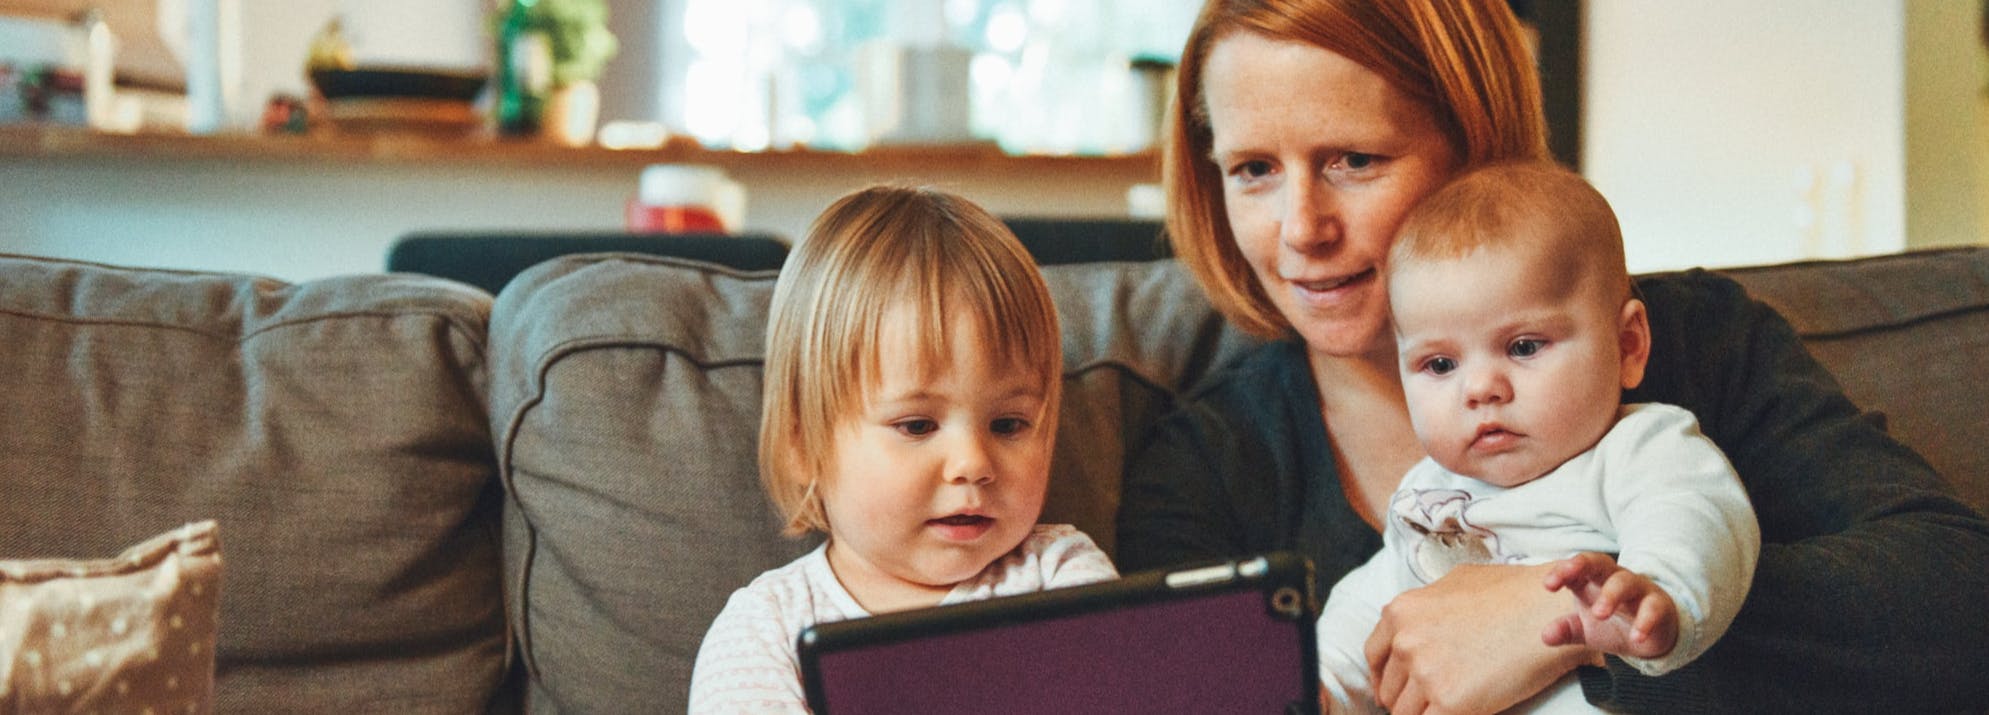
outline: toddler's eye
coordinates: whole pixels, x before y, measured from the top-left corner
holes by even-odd
[[[1028,428],[1029,422],[1025,419],[1017,417],[1007,417],[994,420],[991,425],[992,432],[1002,435],[1012,435],[1020,433]]]
[[[1523,358],[1535,355],[1545,346],[1545,341],[1532,338],[1522,338],[1512,342],[1507,350],[1510,356]]]
[[[910,436],[917,437],[929,434],[937,430],[938,426],[936,421],[928,419],[912,419],[896,423],[895,427],[901,432]]]
[[[1457,366],[1455,360],[1447,357],[1434,357],[1423,361],[1422,370],[1438,376],[1445,375],[1455,370]]]

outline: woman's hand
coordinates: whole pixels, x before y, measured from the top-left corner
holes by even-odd
[[[1394,715],[1492,713],[1508,708],[1545,689],[1578,664],[1602,662],[1600,652],[1577,646],[1550,647],[1541,642],[1540,627],[1568,610],[1570,598],[1540,588],[1552,564],[1534,566],[1460,565],[1432,584],[1402,593],[1382,609],[1381,619],[1364,646],[1378,701]]]

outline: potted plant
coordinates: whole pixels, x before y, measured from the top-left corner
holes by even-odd
[[[599,108],[599,89],[595,83],[606,64],[618,52],[618,42],[609,29],[607,0],[509,0],[508,10],[496,18],[501,62],[510,63],[514,73],[523,65],[509,55],[520,50],[519,38],[542,38],[544,51],[549,61],[549,76],[536,78],[545,83],[547,93],[542,117],[527,118],[527,123],[536,124],[558,142],[577,146],[591,143]],[[531,78],[517,78],[519,85],[535,84]]]

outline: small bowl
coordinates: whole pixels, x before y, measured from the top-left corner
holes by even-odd
[[[309,78],[327,100],[351,97],[407,97],[472,101],[487,81],[483,73],[387,68],[369,68],[348,70],[311,70]]]

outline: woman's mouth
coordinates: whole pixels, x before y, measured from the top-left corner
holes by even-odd
[[[926,524],[943,538],[956,541],[969,541],[977,538],[991,530],[996,520],[990,517],[976,514],[955,514],[944,517],[927,520]]]
[[[1348,288],[1366,284],[1375,278],[1376,273],[1373,267],[1353,274],[1318,280],[1293,280],[1289,283],[1296,288],[1301,296],[1309,300],[1324,300],[1331,299],[1346,292]]]

